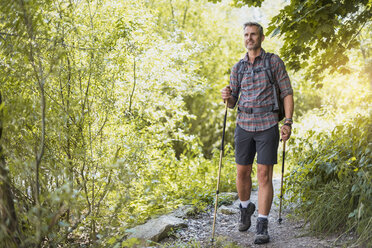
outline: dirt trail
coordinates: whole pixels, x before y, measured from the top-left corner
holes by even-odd
[[[278,196],[280,193],[280,179],[277,178],[273,180],[274,184],[274,199],[271,211],[269,217],[269,227],[270,243],[262,245],[254,245],[255,225],[257,217],[257,209],[252,217],[252,225],[247,232],[239,232],[237,229],[237,224],[240,215],[239,210],[239,202],[238,200],[228,207],[234,210],[234,214],[230,215],[219,213],[217,215],[215,238],[219,238],[235,244],[239,247],[281,247],[285,248],[312,247],[343,247],[335,244],[336,237],[329,237],[322,239],[306,234],[303,228],[303,223],[290,220],[285,216],[290,212],[287,210],[282,210],[282,222],[279,226],[278,220],[279,212],[279,200]],[[202,247],[208,247],[210,244],[211,233],[213,220],[213,209],[212,209],[193,218],[188,220],[188,228],[179,230],[175,233],[175,237],[164,241],[169,244],[184,242],[197,241],[201,243]],[[251,197],[252,202],[257,203],[257,191],[253,191]]]

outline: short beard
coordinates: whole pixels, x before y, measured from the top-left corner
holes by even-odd
[[[253,45],[254,46],[249,48],[247,44],[246,48],[249,50],[256,50],[260,48],[261,48],[261,42],[258,43]]]
[[[254,44],[252,48],[248,48],[248,43],[246,46],[247,49],[250,50],[256,50],[260,48],[261,48],[262,40],[262,35],[258,40],[256,44]]]

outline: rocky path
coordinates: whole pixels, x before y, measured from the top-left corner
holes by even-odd
[[[337,237],[329,237],[322,239],[307,234],[303,228],[303,223],[293,221],[287,218],[288,210],[282,210],[282,223],[278,224],[279,207],[280,179],[274,179],[274,200],[269,218],[269,227],[270,243],[262,245],[254,245],[255,226],[257,215],[257,209],[252,217],[252,225],[248,231],[240,233],[237,229],[237,222],[239,219],[239,201],[237,200],[231,205],[221,207],[226,209],[229,214],[225,214],[220,212],[217,215],[215,240],[225,240],[223,241],[234,245],[228,247],[281,247],[285,248],[290,247],[343,247],[336,244]],[[211,247],[210,242],[213,220],[213,210],[212,208],[206,212],[201,214],[193,218],[187,220],[188,228],[184,228],[177,231],[172,238],[167,239],[161,242],[168,247],[187,247],[193,242],[198,245],[190,247]],[[252,202],[257,203],[257,191],[253,191],[251,197]]]

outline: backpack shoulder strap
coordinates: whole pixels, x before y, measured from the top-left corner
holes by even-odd
[[[273,54],[271,53],[266,53],[264,60],[264,63],[265,71],[267,75],[272,86],[274,99],[274,110],[279,110],[280,108],[280,89],[278,84],[276,80],[274,79],[273,74],[271,68],[271,63],[270,61]]]
[[[237,77],[239,85],[240,85],[243,77],[244,71],[244,66],[245,64],[244,59],[241,59],[238,63],[238,72],[237,70],[238,74]]]
[[[271,63],[270,61],[273,54],[274,53],[266,53],[264,60],[264,65],[266,69],[267,70],[265,70],[268,76],[270,83],[273,84],[277,81],[275,79],[274,81],[273,75],[271,69]]]

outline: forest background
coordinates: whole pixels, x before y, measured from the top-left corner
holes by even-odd
[[[1,69],[0,182],[0,243],[6,247],[70,246],[79,242],[94,246],[121,246],[128,229],[157,215],[168,212],[183,204],[192,204],[200,209],[213,202],[215,191],[224,109],[219,92],[229,81],[230,68],[244,55],[242,24],[246,21],[258,21],[264,25],[266,36],[263,46],[265,50],[279,54],[286,64],[294,90],[295,106],[293,134],[287,146],[286,193],[298,216],[308,221],[312,232],[352,232],[356,234],[356,244],[371,244],[372,226],[371,99],[372,73],[371,40],[371,0],[336,1],[332,0],[285,1],[275,0],[194,1],[190,0],[120,0],[116,1],[102,0],[27,0],[12,1],[0,0],[0,65]],[[235,191],[233,136],[235,124],[235,111],[229,111],[225,153],[221,178],[221,191]]]

